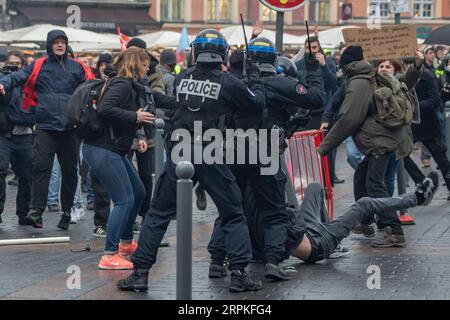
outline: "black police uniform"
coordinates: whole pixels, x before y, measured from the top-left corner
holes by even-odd
[[[307,84],[303,85],[296,79],[275,74],[275,61],[260,59],[257,55],[252,57],[252,44],[264,42],[274,47],[269,40],[257,38],[250,42],[250,56],[253,62],[263,61],[270,64],[261,67],[261,80],[264,84],[266,91],[266,109],[263,118],[256,122],[254,118],[240,112],[234,113],[234,120],[236,127],[246,129],[257,126],[268,129],[277,128],[287,131],[289,118],[301,108],[311,109],[320,108],[324,102],[323,80],[317,71],[307,71]],[[286,176],[280,165],[278,172],[273,175],[261,175],[259,165],[232,165],[232,171],[235,176],[244,196],[247,186],[250,186],[254,195],[256,204],[263,217],[265,239],[264,248],[264,257],[265,263],[277,264],[284,259],[285,247],[287,236],[288,216],[286,210],[285,192]],[[219,264],[225,259],[224,242],[220,218],[216,220],[213,235],[208,246],[213,264]],[[267,47],[262,49],[267,52]]]
[[[229,74],[222,73],[215,53],[207,52],[198,55],[196,65],[182,72],[175,81],[177,104],[176,110],[172,120],[173,129],[186,129],[193,133],[193,121],[202,121],[203,132],[210,128],[218,128],[218,119],[223,115],[235,112],[238,108],[244,108],[252,113],[265,107],[265,98],[263,86],[257,82],[249,88],[244,82]],[[222,226],[225,238],[226,251],[229,257],[229,270],[244,270],[251,258],[251,246],[248,229],[242,207],[242,198],[234,177],[225,164],[196,164],[191,160],[195,169],[194,182],[199,181],[211,197],[216,205],[223,222]],[[164,170],[156,185],[150,209],[141,229],[137,250],[132,257],[135,270],[148,270],[155,262],[158,248],[171,220],[176,214],[176,189],[177,178],[175,172],[175,165],[171,160],[169,151],[169,157],[165,164]],[[207,36],[215,32],[211,31],[202,37],[198,36],[194,43],[208,42]]]

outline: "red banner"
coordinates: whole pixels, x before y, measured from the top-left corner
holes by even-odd
[[[291,11],[297,9],[303,5],[308,1],[306,0],[260,0],[261,3],[270,8],[277,11]]]

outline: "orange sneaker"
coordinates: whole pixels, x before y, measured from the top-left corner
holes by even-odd
[[[135,252],[137,248],[137,244],[136,241],[132,240],[132,241],[130,244],[126,245],[122,243],[119,243],[119,254],[123,256],[126,256],[131,255]]]
[[[113,254],[115,255],[103,255],[98,265],[99,269],[106,270],[131,270],[134,268],[133,263],[125,259],[122,255],[118,254]]]

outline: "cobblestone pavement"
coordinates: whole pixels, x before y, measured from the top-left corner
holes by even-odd
[[[252,293],[232,294],[228,292],[229,277],[219,280],[211,280],[207,278],[208,262],[207,246],[216,212],[214,205],[209,201],[206,212],[194,211],[193,258],[193,299],[216,299],[380,299],[446,299],[450,298],[450,221],[450,202],[446,201],[447,191],[442,185],[430,206],[411,209],[409,213],[415,218],[417,226],[405,226],[407,244],[406,248],[384,249],[370,248],[370,241],[353,234],[342,243],[352,250],[346,257],[321,262],[314,265],[306,265],[295,259],[288,260],[284,264],[294,266],[297,272],[290,281],[275,283],[265,281],[263,290]],[[70,236],[71,244],[15,246],[0,247],[0,299],[168,299],[176,299],[176,240],[175,220],[171,223],[167,236],[170,246],[159,250],[158,261],[150,273],[150,290],[147,294],[118,292],[115,287],[116,281],[127,275],[129,271],[101,271],[96,268],[102,252],[104,241],[93,237],[93,212],[88,212],[84,220],[70,228],[68,232],[58,231],[56,225],[60,214],[45,213],[43,230],[35,230],[26,226],[18,226],[15,214],[15,187],[8,186],[6,208],[2,216],[4,221],[0,226],[0,239],[60,236]],[[347,183],[335,186],[335,217],[353,203],[352,186],[352,170],[345,162],[344,151],[340,149],[337,163],[339,177],[345,179]],[[68,277],[67,268],[73,264],[81,268],[81,289],[69,290],[66,285]],[[381,272],[380,289],[368,289],[367,282],[372,273],[368,273],[368,268],[374,265],[379,267]],[[263,265],[251,264],[250,269],[263,279]],[[74,253],[70,251],[82,248],[88,243],[93,249],[89,252]],[[382,236],[382,231],[377,231],[377,237]]]

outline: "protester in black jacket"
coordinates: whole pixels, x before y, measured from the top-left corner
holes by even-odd
[[[105,250],[105,255],[100,259],[99,268],[104,269],[132,269],[133,265],[122,256],[133,253],[137,246],[133,239],[133,224],[139,211],[146,193],[145,188],[130,161],[126,158],[126,154],[129,152],[139,125],[143,123],[152,123],[155,119],[154,115],[142,109],[138,103],[139,99],[137,88],[141,86],[138,82],[143,80],[149,65],[149,57],[145,50],[137,48],[132,48],[123,53],[121,57],[121,63],[116,77],[111,79],[98,106],[98,116],[104,120],[105,126],[104,134],[99,138],[85,141],[83,148],[83,157],[91,169],[110,195],[115,205],[109,216]],[[146,140],[142,138],[139,142],[139,152],[145,152],[147,148]]]
[[[418,97],[420,109],[420,124],[412,124],[414,142],[420,141],[427,147],[442,173],[448,189],[450,193],[450,163],[446,154],[447,148],[444,141],[440,127],[439,117],[441,105],[440,93],[435,79],[435,75],[425,67],[419,82],[416,86],[416,92]],[[405,168],[416,184],[424,180],[424,175],[410,157],[405,157]],[[450,194],[447,199],[450,200]]]
[[[18,190],[16,200],[16,213],[18,217],[18,222],[21,226],[25,224],[25,217],[28,215],[31,198],[31,182],[33,131],[31,127],[35,124],[35,114],[31,112],[26,112],[21,109],[21,104],[22,92],[20,87],[15,87],[7,98],[0,102],[0,215],[3,214],[6,197],[6,186],[5,179],[8,172],[9,163],[13,162],[16,174],[18,178]],[[8,60],[4,69],[5,73],[0,73],[0,78],[12,71],[21,69],[24,64],[24,59],[19,52],[12,51],[8,55]],[[0,224],[2,221],[1,216],[0,217]]]

